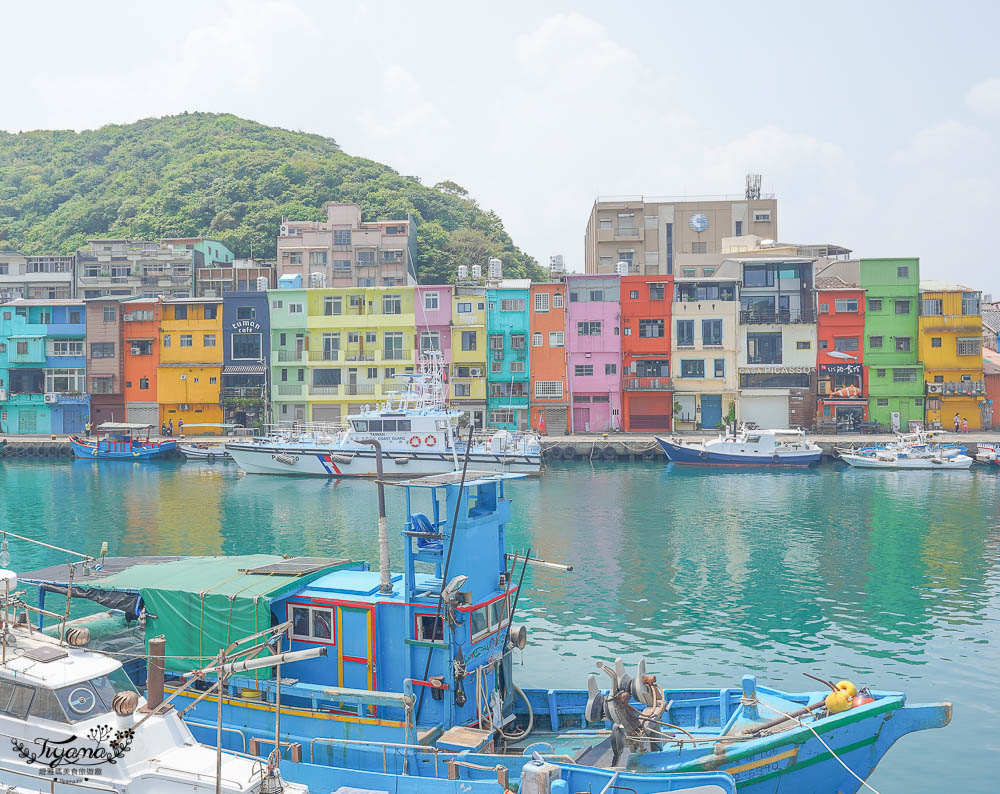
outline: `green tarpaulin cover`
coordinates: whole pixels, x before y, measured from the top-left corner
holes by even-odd
[[[333,566],[305,575],[250,574],[243,571],[283,561],[282,556],[258,554],[238,556],[195,557],[160,563],[137,565],[101,579],[98,583],[79,585],[80,589],[90,587],[105,590],[129,590],[141,593],[148,614],[145,633],[146,641],[161,634],[166,637],[167,670],[183,672],[207,666],[218,651],[236,641],[271,626],[270,602],[290,589],[297,588],[339,566]],[[273,677],[273,670],[259,670],[260,678]]]

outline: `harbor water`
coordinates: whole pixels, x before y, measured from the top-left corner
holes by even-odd
[[[534,685],[583,688],[596,660],[623,657],[631,667],[642,655],[659,681],[734,687],[748,670],[762,682],[793,690],[815,688],[803,673],[907,692],[911,702],[953,700],[956,712],[949,728],[906,736],[886,756],[869,782],[883,794],[934,791],[947,787],[967,792],[995,792],[1000,741],[1000,476],[982,466],[971,472],[865,471],[827,463],[806,471],[720,471],[636,463],[551,464],[542,477],[509,484],[514,505],[507,546],[575,566],[571,574],[529,568],[517,620],[528,625],[529,644],[520,657],[519,678]],[[242,476],[232,464],[8,460],[0,464],[0,527],[95,555],[106,540],[112,555],[285,553],[376,559],[376,486],[370,482]],[[65,555],[11,541],[12,568],[21,571],[65,560]],[[389,527],[399,529],[404,519],[402,489],[389,488]],[[393,532],[393,558],[400,561],[402,541]]]

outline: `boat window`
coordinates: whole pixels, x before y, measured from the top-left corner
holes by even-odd
[[[434,615],[417,614],[417,635],[416,639],[420,640],[435,641],[439,641],[444,639],[442,618]]]
[[[88,683],[93,687],[109,710],[112,709],[112,700],[117,692],[130,691],[137,692],[136,688],[129,677],[121,667],[109,674],[92,680]]]
[[[382,427],[383,431],[388,432],[395,432],[397,429],[397,420],[382,420]]]
[[[368,430],[371,432],[381,432],[383,424],[381,420],[369,420],[368,425]]]
[[[6,708],[6,712],[16,717],[25,718],[34,692],[32,687],[16,684],[12,685],[13,690],[8,704]]]
[[[47,689],[38,689],[31,703],[30,712],[30,717],[65,723],[69,721],[55,693]],[[63,692],[74,689],[85,690],[92,706],[87,712],[75,718],[82,719],[103,712],[103,708],[94,708],[95,705],[100,703],[93,691],[84,685],[64,689]]]
[[[476,641],[489,632],[487,609],[485,606],[475,610],[470,613],[470,633],[473,641]]]
[[[293,620],[292,633],[295,636],[302,636],[306,637],[310,636],[309,623],[309,609],[304,607],[293,607],[292,612],[292,622]]]
[[[332,638],[332,611],[316,609],[312,611],[313,624],[313,629],[312,633],[315,638],[328,640]]]
[[[397,431],[402,431],[407,432],[411,430],[411,420],[397,420]]]
[[[355,431],[366,432],[368,431],[368,422],[365,420],[358,420],[353,422],[353,424]]]
[[[323,608],[313,608],[297,605],[291,607],[292,621],[292,636],[298,639],[330,642],[334,640],[333,621],[333,614],[331,609]]]
[[[488,605],[489,615],[489,626],[491,631],[495,631],[506,624],[508,617],[507,600],[504,598],[493,602]]]

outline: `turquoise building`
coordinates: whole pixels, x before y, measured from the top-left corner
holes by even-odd
[[[75,433],[83,431],[90,414],[90,399],[86,387],[86,314],[84,302],[76,300],[17,300],[0,306],[0,432],[12,434],[52,434]],[[95,353],[99,356],[105,351],[98,345]]]
[[[530,426],[529,400],[530,380],[529,330],[530,322],[528,306],[531,281],[525,280],[504,280],[487,287],[487,425],[510,430],[525,429]]]

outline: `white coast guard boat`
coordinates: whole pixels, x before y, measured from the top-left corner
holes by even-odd
[[[241,469],[248,473],[333,477],[373,477],[377,474],[376,451],[365,439],[377,439],[381,444],[384,474],[388,477],[412,477],[445,473],[461,468],[465,454],[466,441],[459,438],[459,421],[464,413],[448,408],[444,395],[443,363],[438,355],[424,359],[418,374],[395,376],[404,380],[406,388],[395,394],[385,404],[347,416],[347,427],[340,430],[307,426],[284,429],[260,439],[226,443],[226,449]],[[478,471],[537,474],[541,466],[540,438],[535,434],[500,430],[473,440],[467,468]]]

